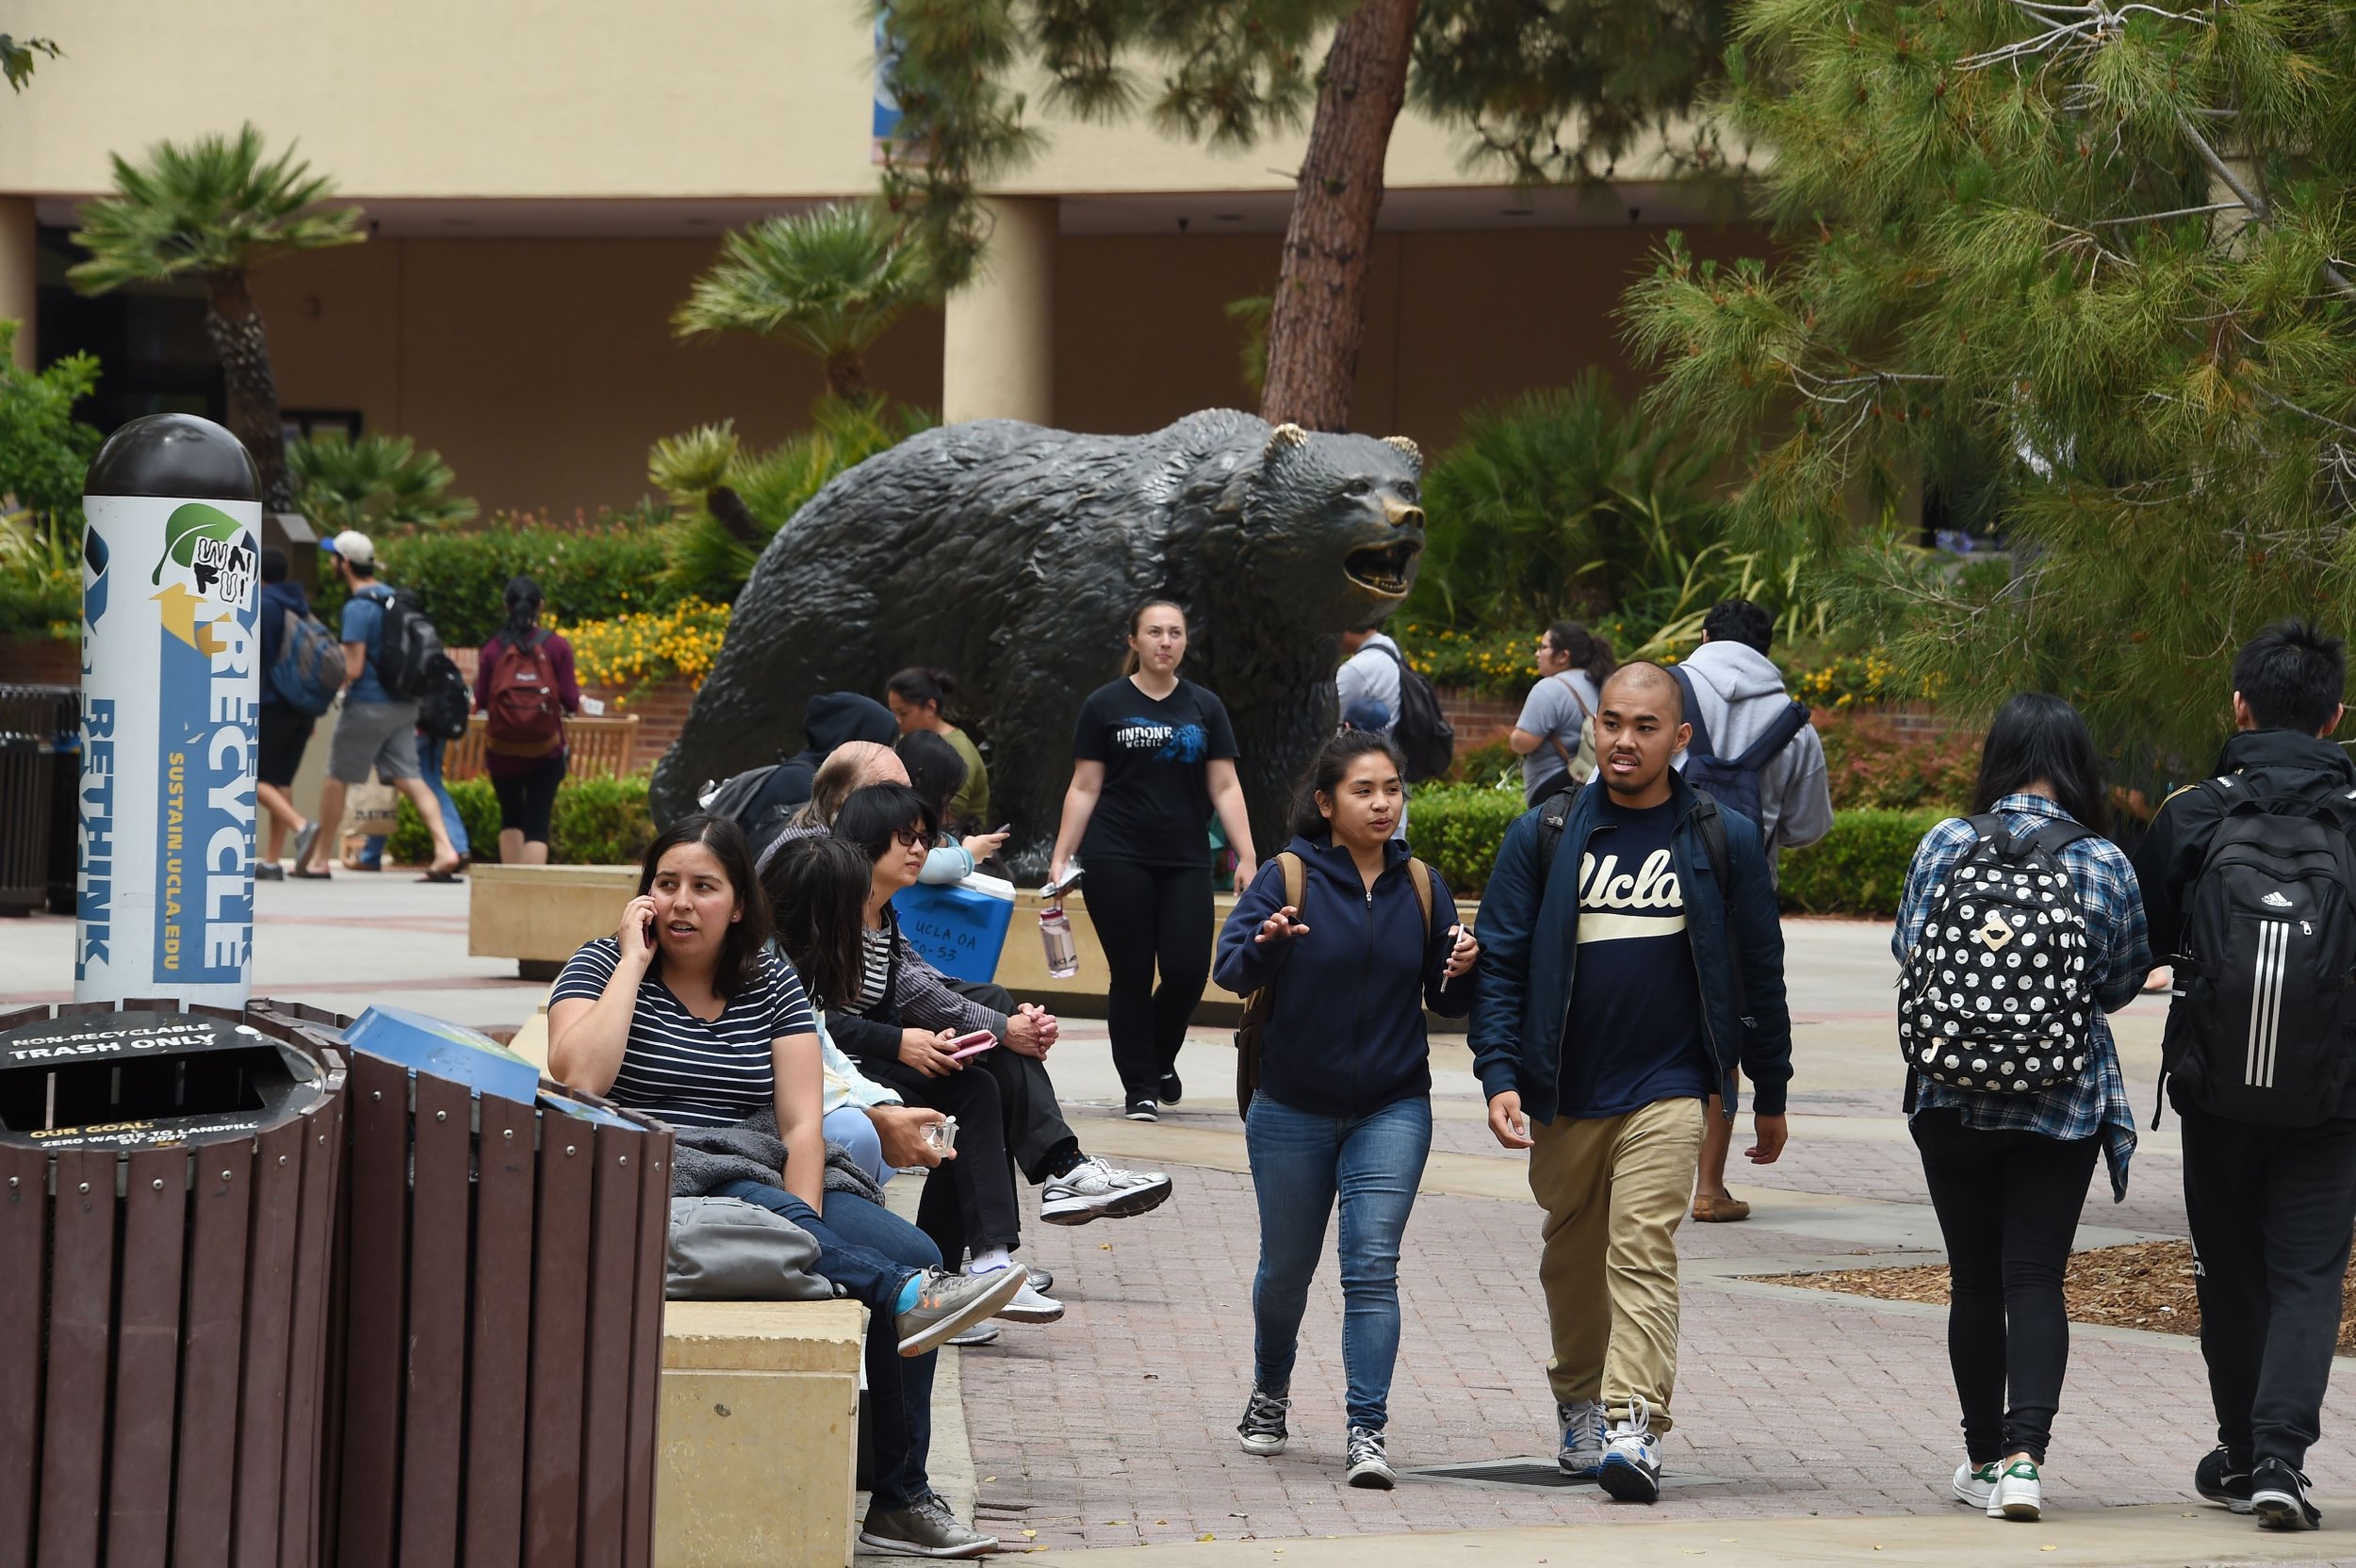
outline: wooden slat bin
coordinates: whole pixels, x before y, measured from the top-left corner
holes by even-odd
[[[308,1568],[325,1561],[320,1463],[345,1071],[332,1039],[303,1024],[265,1015],[143,1000],[0,1013],[0,1568],[190,1568],[252,1564]]]
[[[341,1403],[329,1461],[338,1568],[646,1568],[650,1561],[672,1132],[542,1080],[530,1102],[376,1054],[364,1035],[346,1043],[352,1074],[337,1392]],[[352,1021],[293,1009],[341,1028]]]

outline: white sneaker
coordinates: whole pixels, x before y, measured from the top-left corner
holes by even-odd
[[[1065,1307],[1060,1301],[1042,1294],[1029,1282],[1027,1271],[1015,1264],[1015,1269],[1024,1274],[1024,1283],[1012,1299],[993,1315],[999,1318],[1021,1323],[1046,1324],[1056,1322],[1064,1315]]]
[[[1644,1400],[1636,1398],[1628,1417],[1612,1425],[1596,1477],[1599,1488],[1619,1502],[1655,1503],[1660,1496],[1661,1438],[1649,1429],[1649,1410]]]
[[[1160,1172],[1121,1170],[1092,1155],[1043,1185],[1039,1217],[1046,1223],[1066,1226],[1085,1225],[1099,1217],[1127,1217],[1144,1214],[1167,1200],[1172,1190],[1171,1178]]]
[[[1976,1509],[1986,1511],[1998,1482],[2002,1467],[2000,1461],[1975,1467],[1967,1462],[1956,1468],[1952,1484],[1953,1494],[1956,1500]]]
[[[1990,1517],[2024,1522],[2036,1522],[2041,1515],[2041,1489],[2038,1468],[2025,1458],[2002,1467],[1986,1506],[1986,1512]]]
[[[1601,1468],[1605,1448],[1606,1423],[1601,1404],[1592,1401],[1557,1404],[1559,1432],[1558,1465],[1563,1474],[1576,1478],[1594,1478]]]

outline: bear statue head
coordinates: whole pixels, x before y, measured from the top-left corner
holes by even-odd
[[[1420,504],[1421,453],[1414,442],[1400,435],[1383,439],[1352,434],[1312,433],[1294,424],[1283,424],[1269,433],[1243,506],[1245,531],[1287,602],[1301,612],[1305,624],[1354,627],[1379,622],[1405,599],[1413,586],[1425,543],[1425,516]]]

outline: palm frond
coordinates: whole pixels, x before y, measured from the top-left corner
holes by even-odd
[[[288,445],[287,461],[299,509],[327,534],[350,528],[374,532],[389,529],[435,529],[473,519],[479,509],[474,498],[448,494],[456,477],[434,450],[417,448],[411,436],[370,433],[352,441],[337,431],[298,440]]]
[[[206,136],[186,144],[164,141],[150,149],[145,165],[135,165],[118,155],[113,159],[114,193],[84,204],[74,238],[90,256],[68,270],[68,280],[81,292],[97,295],[130,284],[250,269],[282,254],[361,242],[367,237],[360,208],[321,206],[334,193],[333,182],[296,158],[293,145],[266,162],[264,134],[249,122],[235,137]]]

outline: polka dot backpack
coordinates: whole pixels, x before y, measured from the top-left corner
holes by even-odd
[[[1999,1093],[2030,1093],[2079,1076],[2088,1063],[2093,1008],[2086,921],[2073,883],[2058,858],[2063,847],[2093,832],[2078,824],[2050,819],[2025,834],[2014,834],[1995,813],[1968,818],[1979,840],[1930,891],[1933,912],[1900,973],[1899,1038],[1908,1068],[1925,1078],[1958,1088]]]

